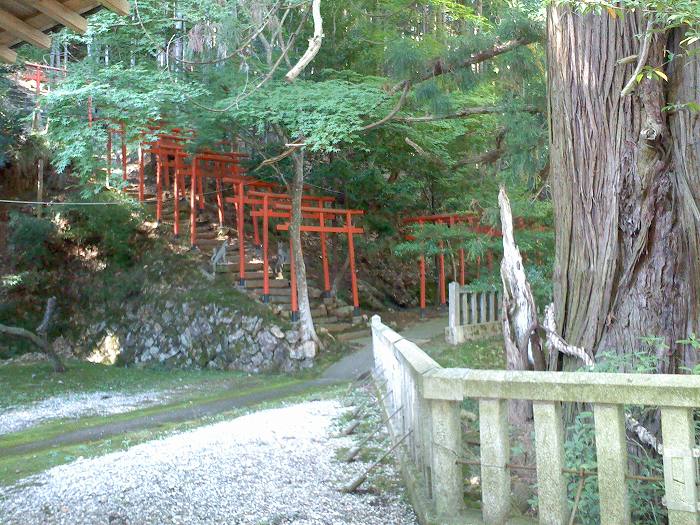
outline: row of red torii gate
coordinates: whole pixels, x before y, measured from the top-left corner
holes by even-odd
[[[269,237],[270,219],[282,219],[276,226],[277,231],[288,231],[291,218],[291,198],[280,184],[247,176],[241,162],[246,154],[221,150],[230,145],[223,142],[216,144],[218,151],[203,149],[192,154],[187,151],[188,144],[194,140],[195,131],[177,128],[165,129],[158,125],[151,125],[142,135],[156,137],[152,140],[144,140],[139,148],[138,193],[140,202],[145,199],[145,155],[151,155],[156,165],[155,183],[156,219],[159,223],[163,218],[163,205],[166,194],[171,195],[173,214],[173,234],[177,236],[181,234],[180,213],[180,201],[185,198],[189,207],[189,231],[190,243],[193,248],[197,246],[197,217],[200,210],[204,209],[207,195],[215,195],[219,226],[223,227],[226,216],[226,204],[233,204],[237,240],[239,249],[238,268],[239,285],[245,286],[246,276],[245,252],[246,222],[252,226],[253,243],[262,247],[263,271],[263,302],[269,302],[270,284]],[[320,240],[324,296],[329,298],[331,291],[327,238],[328,234],[341,234],[347,237],[351,292],[355,315],[360,314],[354,235],[363,234],[365,229],[353,223],[354,218],[364,214],[363,210],[334,208],[335,197],[305,193],[310,189],[306,186],[302,199],[302,232],[319,234]],[[480,225],[478,217],[473,214],[441,214],[412,217],[403,220],[404,225],[419,224],[466,225],[470,230],[487,235],[500,237],[502,233],[494,228]],[[127,173],[126,130],[123,120],[107,126],[107,177],[111,176],[114,136],[120,134],[122,170],[124,181]],[[298,319],[298,300],[294,258],[290,256],[291,320]],[[437,255],[439,304],[446,305],[445,253]],[[426,312],[426,258],[421,254],[419,261],[421,316]],[[459,283],[465,285],[465,252],[459,248]],[[215,190],[211,192],[205,190],[208,180],[214,180]],[[488,265],[492,268],[493,256],[489,251],[487,257]]]
[[[263,269],[263,302],[269,302],[269,228],[271,219],[282,220],[276,226],[277,231],[288,231],[291,218],[291,199],[281,185],[247,176],[240,162],[247,155],[232,151],[223,151],[228,145],[222,141],[214,146],[219,150],[204,149],[190,155],[187,147],[195,138],[195,131],[176,128],[167,129],[156,122],[140,133],[143,139],[139,147],[138,198],[143,202],[145,193],[145,156],[150,154],[156,163],[156,221],[162,221],[164,199],[167,192],[172,195],[173,213],[173,235],[180,235],[180,200],[187,198],[190,212],[190,241],[192,248],[197,246],[197,213],[205,207],[206,181],[214,180],[219,225],[224,226],[226,204],[233,204],[239,254],[239,284],[244,286],[246,278],[245,249],[246,211],[253,230],[253,242],[262,247]],[[302,232],[319,233],[323,276],[324,296],[330,296],[331,288],[327,242],[328,234],[347,235],[351,291],[355,312],[359,315],[359,298],[356,267],[354,235],[363,234],[365,229],[353,223],[354,218],[363,214],[363,210],[334,208],[335,197],[311,195],[306,187],[302,200]],[[107,135],[107,179],[110,181],[114,155],[113,149],[115,136],[121,136],[122,179],[127,180],[127,130],[124,120],[102,119],[96,117],[92,99],[88,98],[87,116],[90,127],[99,120],[104,122]],[[410,217],[403,220],[404,225],[442,224],[449,227],[462,225],[475,232],[495,237],[502,236],[497,229],[479,224],[479,217],[474,214],[438,214]],[[23,79],[34,82],[37,97],[51,85],[67,76],[67,70],[42,64],[26,63]],[[446,291],[445,256],[444,251],[437,256],[437,284],[439,305],[446,306]],[[426,311],[426,257],[422,254],[419,258],[420,300],[421,315]],[[298,302],[294,258],[290,257],[290,275],[292,320],[298,316]],[[465,252],[459,248],[459,283],[465,285]],[[486,259],[490,270],[493,265],[493,254],[487,251]],[[477,274],[482,260],[476,257]],[[518,226],[525,226],[520,218]],[[409,234],[405,238],[413,240],[413,236]]]

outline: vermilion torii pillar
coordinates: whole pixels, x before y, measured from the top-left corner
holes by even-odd
[[[443,224],[452,228],[455,224],[462,223],[474,225],[477,217],[473,214],[438,214],[434,215],[418,216],[404,219],[403,224],[418,224],[421,228],[426,224]],[[419,258],[420,288],[420,313],[421,317],[425,317],[426,305],[426,267],[424,254],[421,254]],[[444,254],[442,251],[438,256],[438,285],[439,299],[441,306],[446,306],[446,283]],[[459,277],[461,286],[465,284],[465,261],[464,250],[460,247],[459,254]],[[415,240],[415,236],[407,235],[407,240]],[[440,247],[443,248],[444,244],[440,241]]]
[[[351,290],[353,299],[354,315],[358,316],[360,312],[359,305],[359,296],[357,282],[354,242],[354,235],[364,233],[364,229],[360,227],[356,227],[352,223],[353,216],[363,215],[364,211],[360,210],[327,208],[307,207],[302,206],[301,210],[302,214],[302,218],[313,218],[319,220],[319,225],[301,225],[300,232],[347,234],[348,254],[350,266]],[[325,216],[342,216],[345,220],[345,226],[328,226],[321,224],[321,220],[325,221]],[[291,218],[291,205],[287,204],[277,204],[276,207],[289,213]],[[289,231],[289,223],[276,226],[279,231]]]
[[[269,219],[276,218],[291,220],[291,205],[288,209],[273,209],[273,207],[278,208],[284,204],[279,202],[281,200],[289,202],[289,197],[285,194],[274,194],[259,192],[249,192],[250,202],[256,204],[254,198],[260,199],[260,209],[252,209],[251,214],[253,220],[262,216],[263,242],[263,302],[269,302],[269,263],[268,259],[269,243]],[[325,225],[325,212],[328,208],[322,208],[324,212],[316,213],[312,213],[302,212],[302,219],[314,219],[319,220],[320,225]],[[326,251],[322,247],[322,263],[324,271],[324,276],[329,275],[328,262]],[[326,290],[330,291],[330,281],[328,277],[325,284]],[[316,199],[309,196],[308,199]],[[325,231],[324,236],[323,244],[325,241]]]

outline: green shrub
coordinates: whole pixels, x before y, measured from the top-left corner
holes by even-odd
[[[17,267],[24,269],[33,269],[47,267],[53,259],[51,245],[56,239],[55,235],[56,229],[53,223],[48,220],[13,211],[10,215],[9,232],[9,244]]]
[[[128,267],[133,263],[134,255],[133,238],[140,221],[136,208],[126,200],[118,200],[119,197],[109,193],[102,193],[90,197],[91,202],[104,202],[106,205],[80,206],[69,207],[65,212],[67,223],[62,234],[63,238],[71,241],[80,246],[95,246],[99,249],[101,258],[107,259],[121,267]]]

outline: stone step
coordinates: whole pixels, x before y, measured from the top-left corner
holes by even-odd
[[[196,242],[196,246],[203,250],[207,250],[207,256],[210,257],[211,255],[211,251],[214,247],[218,247],[223,241],[216,239],[209,239],[205,238],[203,239],[198,237]]]
[[[349,330],[354,326],[350,323],[343,323],[339,322],[333,323],[323,323],[324,319],[320,319],[316,324],[318,328],[322,328],[326,329],[329,333],[334,334],[341,332],[344,332]]]
[[[288,288],[270,288],[269,293],[270,297],[275,296],[286,297],[291,298],[291,290]],[[257,288],[252,290],[246,287],[250,291],[251,291],[256,298],[261,299],[263,295],[263,290]]]
[[[237,263],[228,262],[225,264],[217,264],[216,271],[218,273],[237,273],[239,270],[239,264]],[[251,263],[249,262],[244,265],[246,272],[253,271],[258,271],[262,269],[262,263]]]
[[[285,279],[277,279],[269,278],[269,288],[283,288],[290,289],[290,284],[289,280]],[[246,274],[246,288],[252,290],[259,289],[263,289],[263,279],[253,279],[248,277],[248,274]]]
[[[285,295],[270,295],[270,304],[285,305],[291,305],[291,298],[289,294]]]
[[[327,317],[328,313],[324,306],[317,306],[319,307],[312,308],[311,311],[312,316],[314,319],[323,317]]]

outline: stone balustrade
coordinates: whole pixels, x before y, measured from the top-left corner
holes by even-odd
[[[448,325],[445,329],[445,337],[447,342],[454,345],[460,344],[468,340],[501,333],[500,311],[501,305],[501,292],[497,290],[477,290],[469,286],[461,286],[455,282],[451,282],[448,287],[449,293],[448,305],[449,303]]]
[[[372,320],[373,350],[378,382],[383,390],[384,408],[389,414],[400,408],[399,414],[391,420],[390,429],[395,441],[409,434],[402,449],[400,464],[415,507],[423,523],[456,524],[481,523],[486,524],[525,523],[529,522],[511,515],[510,435],[507,415],[509,400],[528,400],[533,403],[539,524],[569,524],[570,511],[567,499],[567,481],[565,477],[562,403],[592,403],[594,416],[601,523],[605,525],[631,524],[627,479],[627,453],[624,404],[660,407],[661,412],[665,499],[670,525],[699,524],[697,460],[700,450],[696,445],[693,412],[700,404],[700,377],[687,375],[641,375],[627,374],[451,369],[442,368],[417,346],[386,326],[375,316]],[[461,404],[466,397],[478,400],[479,411],[482,512],[468,511],[463,506],[463,475],[460,460],[462,447]]]

